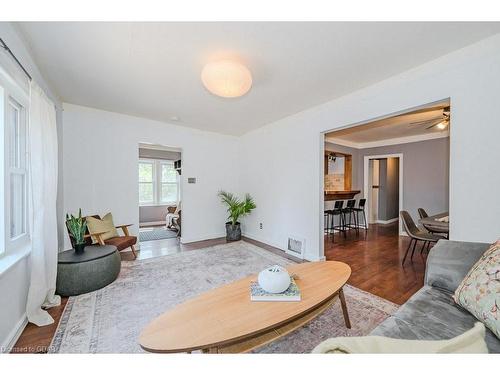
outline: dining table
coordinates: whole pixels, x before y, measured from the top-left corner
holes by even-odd
[[[438,214],[419,219],[419,223],[425,226],[431,227],[437,229],[438,229],[443,232],[449,232],[449,213],[447,212],[443,212]]]

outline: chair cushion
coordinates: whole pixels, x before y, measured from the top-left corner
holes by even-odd
[[[456,290],[454,296],[454,301],[467,310],[486,325],[500,339],[500,239],[487,250],[470,270]]]
[[[105,244],[108,245],[112,245],[116,247],[118,251],[120,251],[129,247],[136,244],[137,240],[137,237],[133,236],[123,236],[119,237],[115,237],[105,240]]]
[[[475,317],[455,303],[451,293],[444,290],[428,286],[424,286],[403,305],[401,306],[394,316],[388,318],[372,331],[370,335],[384,336],[388,337],[415,340],[435,340],[450,339],[459,335],[472,328],[477,321]],[[485,341],[491,353],[500,353],[500,340],[488,329],[486,329]]]
[[[87,226],[90,234],[99,233],[106,232],[100,235],[103,240],[119,236],[115,226],[113,220],[112,214],[108,213],[101,219],[90,216],[86,217]],[[92,236],[94,243],[97,242],[97,237]]]

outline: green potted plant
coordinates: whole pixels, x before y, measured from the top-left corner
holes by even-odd
[[[86,244],[85,241],[85,236],[87,225],[85,219],[81,214],[81,207],[78,213],[78,217],[71,215],[66,214],[66,221],[67,227],[71,235],[74,239],[75,252],[79,254],[83,253]]]
[[[244,200],[241,200],[233,194],[223,191],[219,191],[218,195],[224,205],[225,204],[227,206],[227,210],[229,215],[227,219],[231,221],[226,222],[226,241],[236,241],[241,240],[241,226],[239,221],[238,223],[239,218],[249,214],[252,210],[256,208],[255,204],[252,197],[248,194],[246,194]]]

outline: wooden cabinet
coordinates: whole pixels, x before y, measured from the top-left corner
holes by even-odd
[[[334,200],[351,199],[361,191],[358,190],[352,190],[352,155],[339,152],[329,151],[325,151],[324,162],[324,186],[325,200]],[[337,163],[337,170],[331,170],[330,166],[332,162]]]

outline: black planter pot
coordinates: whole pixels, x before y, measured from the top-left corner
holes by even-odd
[[[239,222],[233,225],[231,222],[227,222],[226,225],[226,240],[229,241],[237,241],[241,240],[241,227]]]
[[[84,243],[82,244],[75,244],[75,248],[74,246],[75,252],[76,254],[80,254],[84,253],[84,251],[86,244]]]

